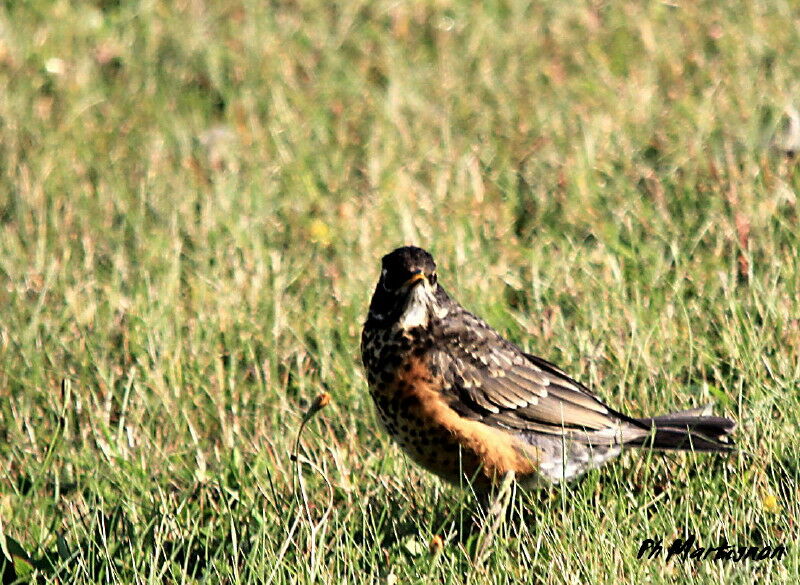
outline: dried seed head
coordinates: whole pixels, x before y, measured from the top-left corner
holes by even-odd
[[[436,555],[442,551],[444,547],[444,543],[442,538],[438,535],[434,535],[431,539],[429,543],[429,551],[431,555]]]
[[[311,408],[315,407],[318,409],[324,408],[326,406],[331,402],[331,395],[327,392],[321,392],[315,399],[314,404]]]
[[[331,403],[331,395],[327,392],[324,391],[318,394],[305,414],[303,419],[303,423],[307,422],[319,411]]]

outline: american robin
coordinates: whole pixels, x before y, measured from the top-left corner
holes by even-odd
[[[730,419],[711,415],[709,408],[682,411],[651,418],[632,418],[609,407],[585,386],[551,363],[521,350],[452,299],[438,282],[435,262],[429,253],[418,247],[401,247],[382,258],[382,268],[362,334],[362,358],[371,392],[381,421],[395,441],[415,462],[452,483],[470,480],[476,488],[485,489],[512,471],[523,488],[571,479],[619,454],[622,446],[715,452],[734,449],[728,437],[736,424]]]

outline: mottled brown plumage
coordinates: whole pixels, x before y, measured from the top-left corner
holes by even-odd
[[[362,355],[371,394],[386,430],[414,461],[449,481],[473,480],[476,487],[486,487],[512,470],[524,486],[569,479],[617,455],[622,445],[703,451],[725,451],[733,448],[727,437],[735,425],[730,419],[708,415],[703,408],[647,419],[633,419],[608,407],[584,386],[547,361],[522,351],[449,297],[438,283],[434,259],[421,248],[405,247],[386,255],[362,335]]]

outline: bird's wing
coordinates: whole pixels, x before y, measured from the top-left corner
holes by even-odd
[[[444,376],[445,394],[452,398],[452,405],[489,424],[521,431],[532,431],[558,435],[575,435],[598,434],[610,438],[633,421],[606,406],[584,386],[547,361],[525,353],[502,337],[477,317],[465,312],[444,326],[442,338],[446,341],[435,350],[432,356],[433,363]]]

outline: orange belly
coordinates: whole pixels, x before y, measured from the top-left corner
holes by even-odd
[[[540,455],[538,451],[509,432],[461,416],[449,406],[441,393],[436,390],[434,381],[418,358],[413,358],[396,368],[394,374],[375,381],[372,392],[382,422],[394,439],[414,461],[448,481],[458,484],[465,479],[473,482],[474,487],[483,488],[497,481],[512,470],[520,478],[536,474]]]

